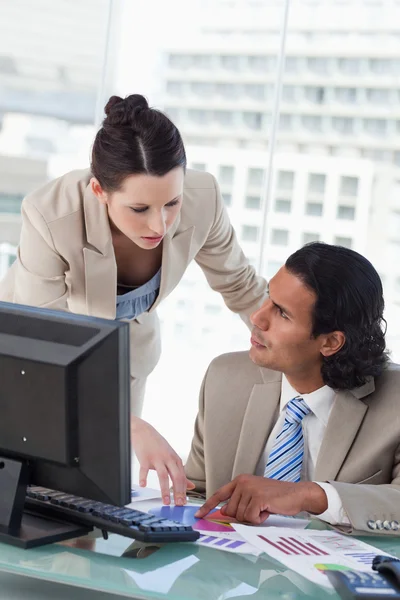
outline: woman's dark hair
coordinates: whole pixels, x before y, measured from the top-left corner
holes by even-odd
[[[111,96],[105,108],[106,117],[95,138],[92,151],[91,171],[105,191],[110,192],[118,190],[127,176],[134,174],[145,174],[161,176],[178,167],[186,168],[186,157],[184,145],[179,131],[166,115],[160,111],[149,107],[147,100],[142,95],[134,94],[123,99],[117,96]]]
[[[356,252],[347,248],[316,242],[305,246],[290,256],[284,265],[288,271],[299,278],[317,297],[313,310],[312,327],[312,337],[338,330],[345,334],[346,340],[343,348],[331,357],[323,357],[322,372],[324,383],[334,389],[350,390],[365,384],[369,376],[376,377],[382,374],[388,360],[385,341],[386,322],[383,317],[384,304],[382,283],[376,270],[368,260]],[[385,332],[381,326],[385,324]]]

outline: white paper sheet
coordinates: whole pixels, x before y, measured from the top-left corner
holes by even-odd
[[[301,575],[313,582],[329,588],[333,587],[324,573],[325,570],[334,570],[349,569],[370,572],[373,558],[378,554],[390,556],[390,555],[370,545],[350,537],[331,531],[307,530],[302,532],[297,529],[279,528],[264,528],[233,524],[236,531],[251,544],[257,547]]]
[[[169,592],[175,582],[182,573],[199,561],[199,559],[193,555],[184,558],[173,563],[145,573],[139,573],[125,569],[126,574],[133,579],[138,586],[144,590],[149,591],[166,594]]]

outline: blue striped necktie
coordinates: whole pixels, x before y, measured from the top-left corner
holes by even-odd
[[[312,411],[301,397],[296,397],[287,403],[285,420],[281,431],[276,438],[270,454],[268,460],[264,473],[264,477],[286,481],[296,482],[300,481],[301,471],[304,453],[304,441],[302,427],[302,419]]]

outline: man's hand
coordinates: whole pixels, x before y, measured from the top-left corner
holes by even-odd
[[[294,483],[265,478],[260,476],[248,475],[240,475],[231,482],[217,490],[197,512],[195,516],[201,518],[205,516],[221,502],[228,501],[226,505],[221,509],[221,513],[227,516],[235,518],[239,521],[254,524],[259,524],[266,520],[270,514],[295,515],[302,511],[306,511],[315,514],[322,514],[328,507],[327,498],[325,492],[318,484],[311,482],[304,482]]]

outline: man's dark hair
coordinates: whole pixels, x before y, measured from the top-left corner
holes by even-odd
[[[385,333],[382,326],[387,324],[383,317],[384,305],[382,282],[376,270],[366,258],[351,249],[317,242],[313,242],[304,246],[287,259],[285,266],[288,271],[297,277],[311,290],[316,294],[317,299],[314,305],[312,319],[312,337],[338,330],[345,334],[346,340],[342,349],[332,356],[323,358],[322,375],[325,384],[334,389],[343,390],[350,390],[365,384],[368,377],[378,377],[383,371],[389,359],[386,352]]]
[[[186,170],[186,157],[184,145],[179,131],[166,115],[160,111],[149,107],[147,101],[142,95],[134,94],[124,98],[112,95],[105,108],[106,117],[96,136],[92,151],[91,170],[105,192],[113,192],[119,190],[125,178],[130,175],[139,174],[145,174],[157,176],[163,176],[173,169],[180,167]]]

